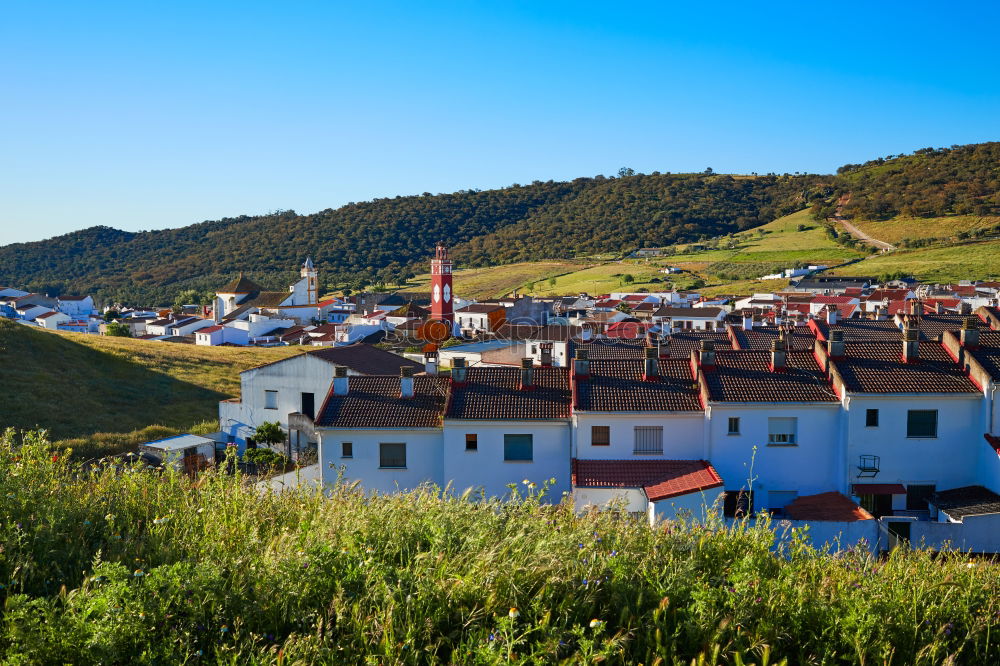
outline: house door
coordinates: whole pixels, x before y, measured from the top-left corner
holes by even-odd
[[[892,514],[892,495],[888,494],[873,495],[869,494],[859,496],[861,506],[876,518]]]
[[[935,491],[936,485],[907,485],[906,506],[907,510],[928,510],[927,500]]]
[[[308,392],[310,393],[303,392],[301,395],[301,406],[300,413],[301,413],[307,416],[311,419],[315,419],[315,398],[314,393]]]

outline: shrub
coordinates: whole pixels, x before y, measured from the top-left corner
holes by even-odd
[[[263,448],[258,448],[254,449],[247,449],[243,457],[246,462],[260,466],[270,468],[282,468],[288,465],[289,461],[285,456],[271,449]]]

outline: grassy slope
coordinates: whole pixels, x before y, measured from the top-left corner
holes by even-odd
[[[1000,566],[989,561],[899,548],[884,560],[868,556],[862,548],[828,557],[798,542],[776,557],[768,524],[690,526],[675,521],[658,530],[612,511],[577,514],[571,502],[549,508],[532,499],[504,504],[445,499],[433,489],[374,497],[354,488],[263,494],[237,477],[208,473],[195,484],[177,473],[85,474],[51,458],[46,443],[31,441],[17,451],[0,435],[0,520],[5,536],[0,554],[1,653],[12,663],[302,664],[541,663],[715,664],[760,663],[985,664],[1000,650]],[[797,530],[792,537],[805,543],[809,535]]]
[[[953,216],[930,218],[896,218],[884,221],[856,220],[850,221],[857,227],[874,238],[895,244],[905,239],[950,238],[961,232],[969,232],[981,229],[988,229],[1000,224],[1000,217],[982,217],[970,215],[957,215]]]
[[[182,429],[217,417],[217,401],[239,395],[239,370],[300,352],[300,348],[260,349],[256,348],[202,347],[77,334],[47,332],[0,319],[0,361],[4,369],[4,385],[17,388],[5,396],[0,427],[33,428],[43,423],[57,439],[102,433],[126,433],[153,424]]]
[[[923,281],[940,282],[950,282],[966,279],[985,279],[1000,276],[1000,241],[979,241],[956,245],[906,250],[899,250],[883,255],[878,255],[835,271],[847,275],[868,275],[877,276],[900,272],[914,276]]]

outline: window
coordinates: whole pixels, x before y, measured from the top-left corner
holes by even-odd
[[[591,445],[596,446],[610,446],[610,426],[592,426],[591,433]]]
[[[380,468],[406,468],[406,447],[405,443],[380,443]]]
[[[723,515],[726,517],[731,517],[740,518],[753,514],[753,500],[752,493],[747,490],[734,491],[728,490],[724,492],[723,503]]]
[[[478,451],[478,435],[474,433],[470,433],[465,435],[465,447],[466,451]]]
[[[768,446],[795,446],[797,443],[796,435],[797,423],[797,418],[777,417],[768,418]]]
[[[278,391],[272,390],[265,390],[265,409],[278,409],[277,399],[278,395]]]
[[[663,453],[663,430],[662,426],[637,426],[634,428],[635,438],[634,454],[656,455]]]
[[[911,484],[906,486],[907,493],[906,496],[906,510],[928,510],[927,500],[935,493],[936,485],[921,485]]]
[[[738,435],[740,432],[740,417],[728,417],[728,435]]]
[[[314,393],[303,392],[301,395],[301,407],[300,412],[311,419],[315,418],[315,397]]]
[[[907,417],[907,438],[937,438],[937,424],[938,410],[908,410]]]
[[[879,423],[879,409],[866,409],[866,427],[878,427]]]
[[[353,458],[353,442],[342,442],[342,458]]]
[[[796,499],[797,495],[797,491],[770,491],[768,494],[768,508],[771,512],[779,515],[784,514],[784,510],[786,506]]]
[[[521,462],[525,461],[529,462],[533,460],[533,443],[531,434],[504,434],[504,460]]]

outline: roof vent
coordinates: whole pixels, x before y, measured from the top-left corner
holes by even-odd
[[[349,391],[349,379],[347,373],[347,368],[344,366],[336,366],[334,370],[334,378],[333,382],[334,394],[340,396],[347,395]]]
[[[787,354],[784,339],[773,340],[771,344],[771,367],[772,371],[777,372],[784,370],[786,366]]]
[[[414,397],[415,391],[413,374],[415,369],[411,366],[402,366],[400,369],[400,398],[410,398]]]
[[[699,352],[699,363],[704,369],[714,368],[716,363],[716,355],[714,345],[714,341],[710,340],[701,340]]]
[[[533,375],[533,358],[524,358],[521,360],[520,379],[520,390],[529,390],[534,388]]]
[[[645,353],[643,379],[647,381],[654,381],[659,377],[658,355],[658,351],[656,347],[645,347]]]
[[[845,351],[844,332],[839,329],[830,331],[830,335],[827,344],[828,357],[833,359],[842,358],[845,356]]]
[[[836,304],[829,304],[827,307],[826,316],[826,320],[828,325],[835,325],[838,323],[839,315],[838,308]]]
[[[439,366],[439,353],[434,350],[429,350],[424,352],[425,371],[427,375],[437,375]]]
[[[903,335],[903,361],[907,363],[917,362],[919,356],[919,345],[918,341],[919,335],[919,329],[912,325],[908,325],[904,330]]]
[[[978,318],[974,317],[966,317],[963,321],[962,327],[960,331],[960,339],[962,347],[969,348],[974,348],[978,346],[979,340]]]
[[[466,359],[463,357],[457,357],[453,359],[452,366],[452,371],[451,375],[454,382],[461,384],[464,384],[467,380],[467,372]]]
[[[573,371],[574,376],[580,381],[589,377],[590,364],[588,350],[584,349],[576,349]]]

